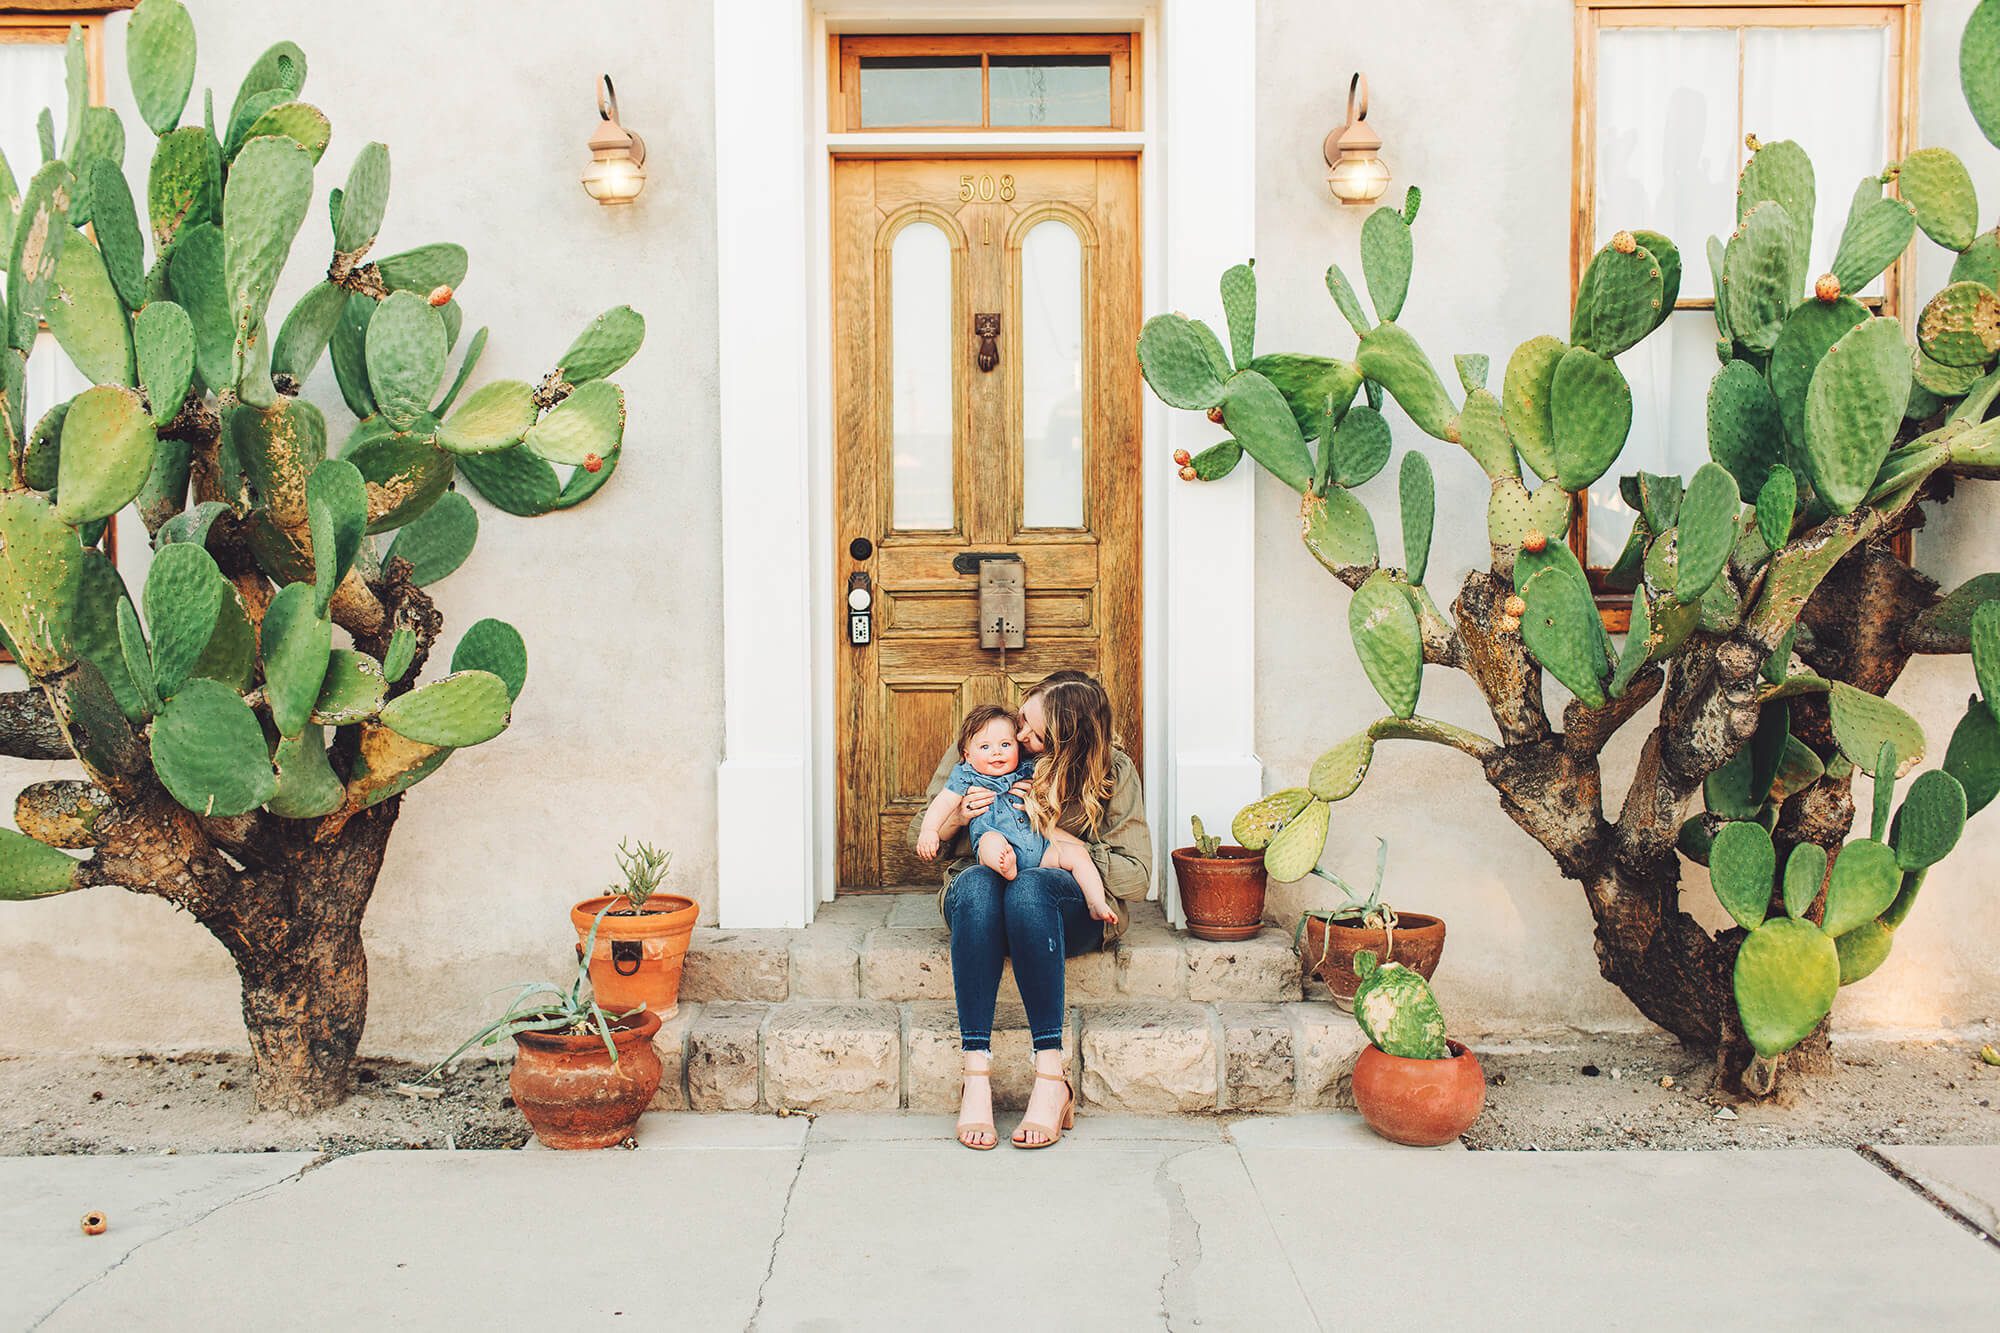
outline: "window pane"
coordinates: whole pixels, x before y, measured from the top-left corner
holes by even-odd
[[[54,109],[59,118],[66,103],[63,43],[57,42],[0,42],[0,148],[22,192],[42,162],[36,125],[38,114],[45,107]]]
[[[1742,159],[1737,123],[1737,33],[1729,29],[1613,28],[1599,37],[1597,89],[1595,250],[1619,229],[1645,228],[1663,232],[1682,251],[1682,298],[1712,298],[1713,288],[1705,253],[1708,236],[1727,237],[1734,227],[1735,177]]]
[[[1589,488],[1588,565],[1607,568],[1616,562],[1631,528],[1632,514],[1619,494],[1618,477],[1642,471],[1688,477],[1708,458],[1706,438],[1706,400],[1708,387],[1719,367],[1715,351],[1717,334],[1711,310],[1686,310],[1671,315],[1663,327],[1618,359],[1633,391],[1633,422],[1628,441],[1615,466]]]
[[[1816,195],[1810,274],[1829,270],[1857,182],[1880,173],[1888,157],[1888,34],[1883,28],[1750,28],[1744,34],[1743,128],[1766,142],[1793,138],[1808,152],[1815,170]],[[1882,293],[1879,279],[1858,296]]]
[[[905,226],[894,238],[891,251],[891,316],[893,480],[893,527],[900,530],[948,530],[954,526],[953,483],[953,413],[951,245],[945,233],[933,224],[920,222]]]
[[[859,60],[861,92],[861,126],[980,126],[982,85],[979,56],[972,56],[863,57]]]
[[[1024,527],[1082,528],[1083,524],[1083,439],[1082,435],[1083,307],[1081,248],[1076,232],[1062,222],[1051,220],[1033,226],[1023,240],[1021,255],[1023,494]]]
[[[990,123],[995,126],[1101,126],[1110,124],[1110,57],[1106,55],[1032,55],[1028,56],[994,56],[989,59]]]

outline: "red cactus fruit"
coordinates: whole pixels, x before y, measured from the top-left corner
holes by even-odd
[[[1190,465],[1180,467],[1179,474],[1180,478],[1185,481],[1193,481],[1198,479],[1198,472]]]
[[[1633,232],[1622,230],[1615,234],[1611,241],[1611,248],[1618,253],[1628,255],[1634,253],[1639,246]]]
[[[1546,549],[1548,542],[1547,535],[1537,530],[1532,530],[1526,534],[1521,547],[1529,553],[1540,553]]]
[[[1524,599],[1517,595],[1509,595],[1504,604],[1504,611],[1506,615],[1517,619],[1524,615],[1527,609]]]
[[[604,460],[595,452],[586,454],[582,466],[587,473],[595,474],[602,470]]]
[[[448,285],[437,285],[428,295],[428,304],[434,307],[441,307],[449,302],[453,296],[453,288]]]
[[[1816,281],[1814,291],[1816,298],[1821,301],[1830,303],[1838,300],[1842,293],[1839,279],[1830,272],[1820,276]]]
[[[1208,419],[1212,422],[1219,425],[1223,424],[1224,420],[1223,412],[1220,406],[1209,408],[1207,415]]]
[[[1172,456],[1176,467],[1185,467],[1191,464],[1192,457],[1188,450],[1183,449],[1174,451]]]

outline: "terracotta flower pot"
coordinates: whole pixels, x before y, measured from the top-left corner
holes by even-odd
[[[1433,1061],[1392,1056],[1371,1044],[1364,1049],[1356,1063],[1352,1078],[1353,1096],[1365,1120],[1381,1136],[1406,1145],[1430,1147],[1449,1143],[1469,1128],[1484,1107],[1485,1077],[1477,1059],[1459,1042],[1447,1040],[1450,1057]]]
[[[1415,971],[1428,981],[1438,966],[1446,936],[1446,925],[1441,919],[1417,913],[1400,914],[1393,929],[1330,924],[1317,917],[1306,917],[1300,948],[1302,966],[1330,988],[1338,1001],[1350,1005],[1360,984],[1353,968],[1354,954],[1361,949],[1374,950],[1380,962],[1394,961]]]
[[[1192,846],[1171,852],[1189,932],[1199,938],[1220,941],[1248,940],[1261,930],[1267,883],[1263,863],[1263,853],[1238,846],[1223,846],[1214,857],[1204,857]]]
[[[641,915],[615,909],[604,917],[599,927],[589,970],[597,1003],[607,1012],[621,1013],[643,1004],[662,1019],[675,1016],[683,965],[699,910],[694,900],[674,894],[653,894]],[[577,904],[571,911],[580,950],[596,915],[612,899],[603,895]]]
[[[664,1069],[651,1041],[661,1024],[659,1015],[647,1011],[613,1023],[613,1040],[620,1056],[614,1065],[598,1033],[579,1035],[526,1032],[515,1034],[517,1053],[509,1081],[511,1094],[538,1138],[547,1147],[559,1149],[596,1149],[623,1142],[657,1091]]]

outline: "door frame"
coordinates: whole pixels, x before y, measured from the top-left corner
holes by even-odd
[[[836,154],[1136,153],[1140,164],[1142,310],[1177,309],[1221,323],[1216,276],[1255,251],[1255,126],[1255,0],[974,0],[715,0],[717,282],[723,581],[724,750],[717,772],[718,923],[729,927],[802,927],[835,892],[834,648],[844,617],[824,590],[833,586],[831,162]],[[1254,473],[1199,487],[1176,485],[1169,453],[1203,448],[1223,433],[1196,414],[1170,413],[1148,393],[1142,409],[1145,781],[1156,855],[1155,890],[1180,919],[1167,854],[1191,812],[1215,823],[1261,792],[1262,768],[1255,752],[1255,602],[1240,595],[1254,584]],[[829,38],[843,31],[1102,31],[1121,27],[1137,32],[1143,93],[1142,129],[1119,133],[828,133]]]

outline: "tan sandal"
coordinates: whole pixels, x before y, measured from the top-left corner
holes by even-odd
[[[999,1139],[996,1126],[990,1123],[959,1122],[956,1131],[957,1140],[963,1146],[976,1151],[988,1151],[997,1147]],[[986,1070],[973,1070],[968,1067],[962,1071],[962,1078],[981,1077],[987,1079],[989,1084],[989,1100],[991,1091],[991,1072],[990,1065]],[[983,1132],[991,1136],[994,1141],[984,1144],[968,1141],[968,1134]]]
[[[1036,1131],[1045,1136],[1041,1142],[1029,1142],[1017,1137],[1009,1138],[1013,1146],[1024,1149],[1047,1148],[1061,1141],[1062,1131],[1074,1128],[1076,1097],[1075,1089],[1066,1071],[1059,1074],[1035,1073],[1035,1079],[1061,1082],[1065,1085],[1067,1095],[1059,1117],[1059,1126],[1044,1125],[1024,1120],[1017,1128],[1016,1134],[1026,1131]]]

